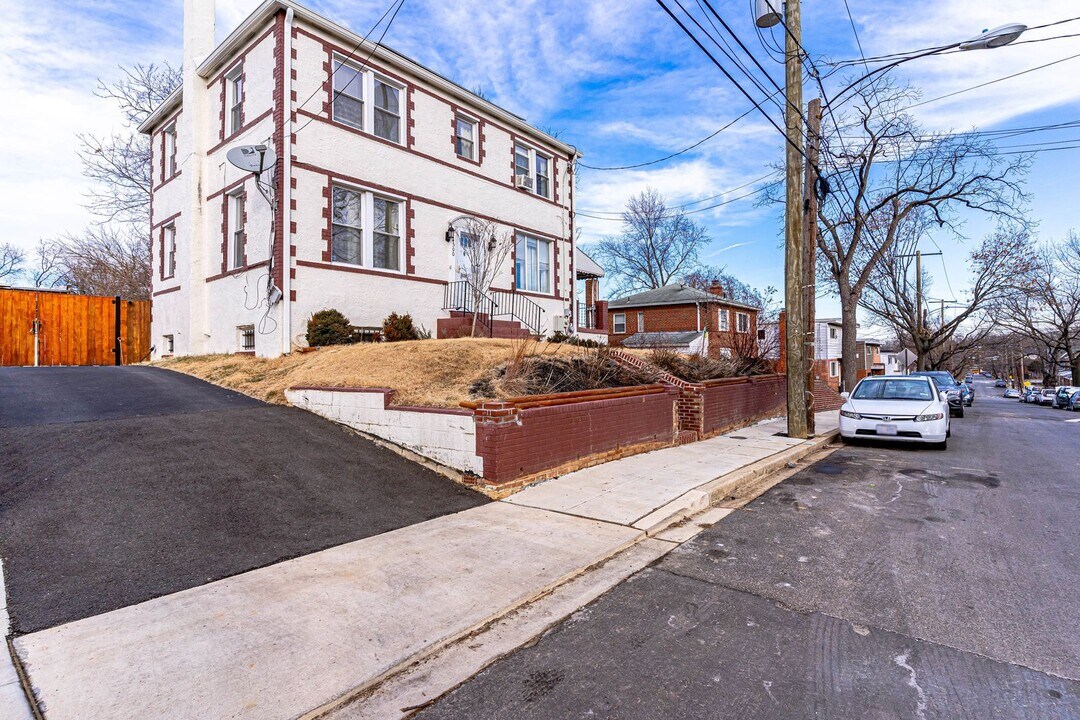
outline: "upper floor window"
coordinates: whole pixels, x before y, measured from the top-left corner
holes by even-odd
[[[227,105],[226,116],[226,136],[231,135],[239,131],[242,125],[244,85],[242,66],[238,65],[226,75],[226,101]]]
[[[352,66],[335,60],[333,79],[333,119],[359,129],[363,129],[363,72]]]
[[[396,143],[400,142],[401,127],[400,104],[400,89],[378,77],[374,79],[374,135]]]
[[[170,278],[175,275],[176,265],[176,230],[174,225],[170,224],[163,227],[163,246],[165,254],[163,261],[163,278]]]
[[[468,119],[458,115],[455,119],[455,151],[458,156],[471,160],[476,160],[474,144],[476,133],[476,123]]]
[[[718,327],[720,331],[728,331],[730,328],[730,317],[729,310],[725,308],[719,308],[719,320]]]
[[[829,338],[832,339],[837,339],[838,337],[838,332],[837,328],[833,327],[829,327]]]
[[[227,196],[228,208],[228,223],[229,229],[227,253],[227,269],[237,269],[242,267],[244,261],[245,219],[245,194],[240,191]]]
[[[637,332],[645,332],[645,312],[637,312]]]
[[[165,177],[169,178],[176,174],[178,170],[177,161],[177,148],[176,144],[177,136],[177,131],[175,123],[168,125],[164,131],[164,145]]]
[[[748,333],[750,330],[750,317],[748,313],[738,312],[736,314],[736,328],[738,333]]]
[[[403,210],[401,201],[356,189],[340,186],[334,186],[332,195],[333,199],[331,238],[331,261],[400,272],[403,259],[401,221]]]
[[[516,241],[515,254],[515,283],[517,289],[548,294],[552,292],[550,271],[552,246],[550,241],[519,234]]]
[[[523,187],[545,198],[550,197],[550,158],[521,143],[515,143],[514,152],[514,160],[515,186]]]

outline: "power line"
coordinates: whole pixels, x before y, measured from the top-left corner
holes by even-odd
[[[745,188],[756,184],[771,177],[776,174],[774,171],[760,177],[733,188],[728,189],[709,197],[704,198],[668,208],[671,210],[681,210],[698,204],[716,199]],[[576,211],[602,215],[613,215],[621,217],[624,211],[610,211],[586,209]]]
[[[703,208],[687,211],[682,214],[687,215],[708,211],[726,205],[746,199],[778,185],[782,184],[784,180],[779,180],[767,184],[747,193]],[[610,221],[622,221],[622,217],[606,217],[588,214],[578,210],[575,214],[597,220]]]
[[[385,36],[401,8],[402,8],[406,0],[394,0],[375,24],[356,44],[345,57],[346,61],[350,60],[392,10],[394,10],[386,26],[382,31],[377,42],[372,47],[370,51],[361,63],[359,69],[363,70],[374,54],[376,50],[380,47]],[[294,112],[298,112],[330,83],[332,89],[333,77],[344,63],[339,63],[336,67],[332,67],[330,77],[325,81],[310,95],[305,100]],[[296,134],[308,126],[315,118],[310,118],[299,128],[292,132]],[[331,97],[331,107],[342,91],[336,90]]]
[[[1069,56],[1041,65],[976,85],[933,98],[915,103],[907,106],[902,109],[906,110],[942,100],[977,89],[1020,76],[1065,62],[1073,59],[1080,58],[1080,53]]]

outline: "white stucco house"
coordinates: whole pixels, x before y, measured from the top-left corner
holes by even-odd
[[[338,308],[358,327],[378,327],[390,312],[410,313],[417,323],[440,333],[453,331],[452,316],[463,310],[455,286],[463,276],[462,225],[468,217],[486,220],[513,237],[513,251],[490,289],[499,325],[538,334],[577,330],[573,165],[578,150],[393,50],[364,42],[360,36],[290,0],[266,0],[216,48],[214,0],[185,0],[183,82],[138,129],[152,138],[153,341],[156,356],[240,352],[272,357],[304,344],[307,319],[319,309]],[[264,145],[275,151],[277,163],[257,187],[255,176],[230,165],[225,153],[241,145]]]

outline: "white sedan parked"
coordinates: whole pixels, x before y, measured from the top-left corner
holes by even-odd
[[[931,378],[923,376],[871,376],[860,381],[851,393],[842,393],[845,402],[840,411],[840,434],[844,441],[860,438],[869,438],[913,442],[931,443],[944,450],[950,433],[950,417],[948,400],[938,389]]]

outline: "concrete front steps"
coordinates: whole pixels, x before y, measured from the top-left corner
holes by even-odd
[[[472,336],[473,314],[460,311],[450,311],[450,318],[438,318],[436,337],[440,339],[467,337]],[[515,320],[493,319],[491,337],[502,339],[517,339],[529,337],[532,333],[519,322]],[[477,319],[476,330],[477,336],[488,336],[487,315],[481,314]]]

